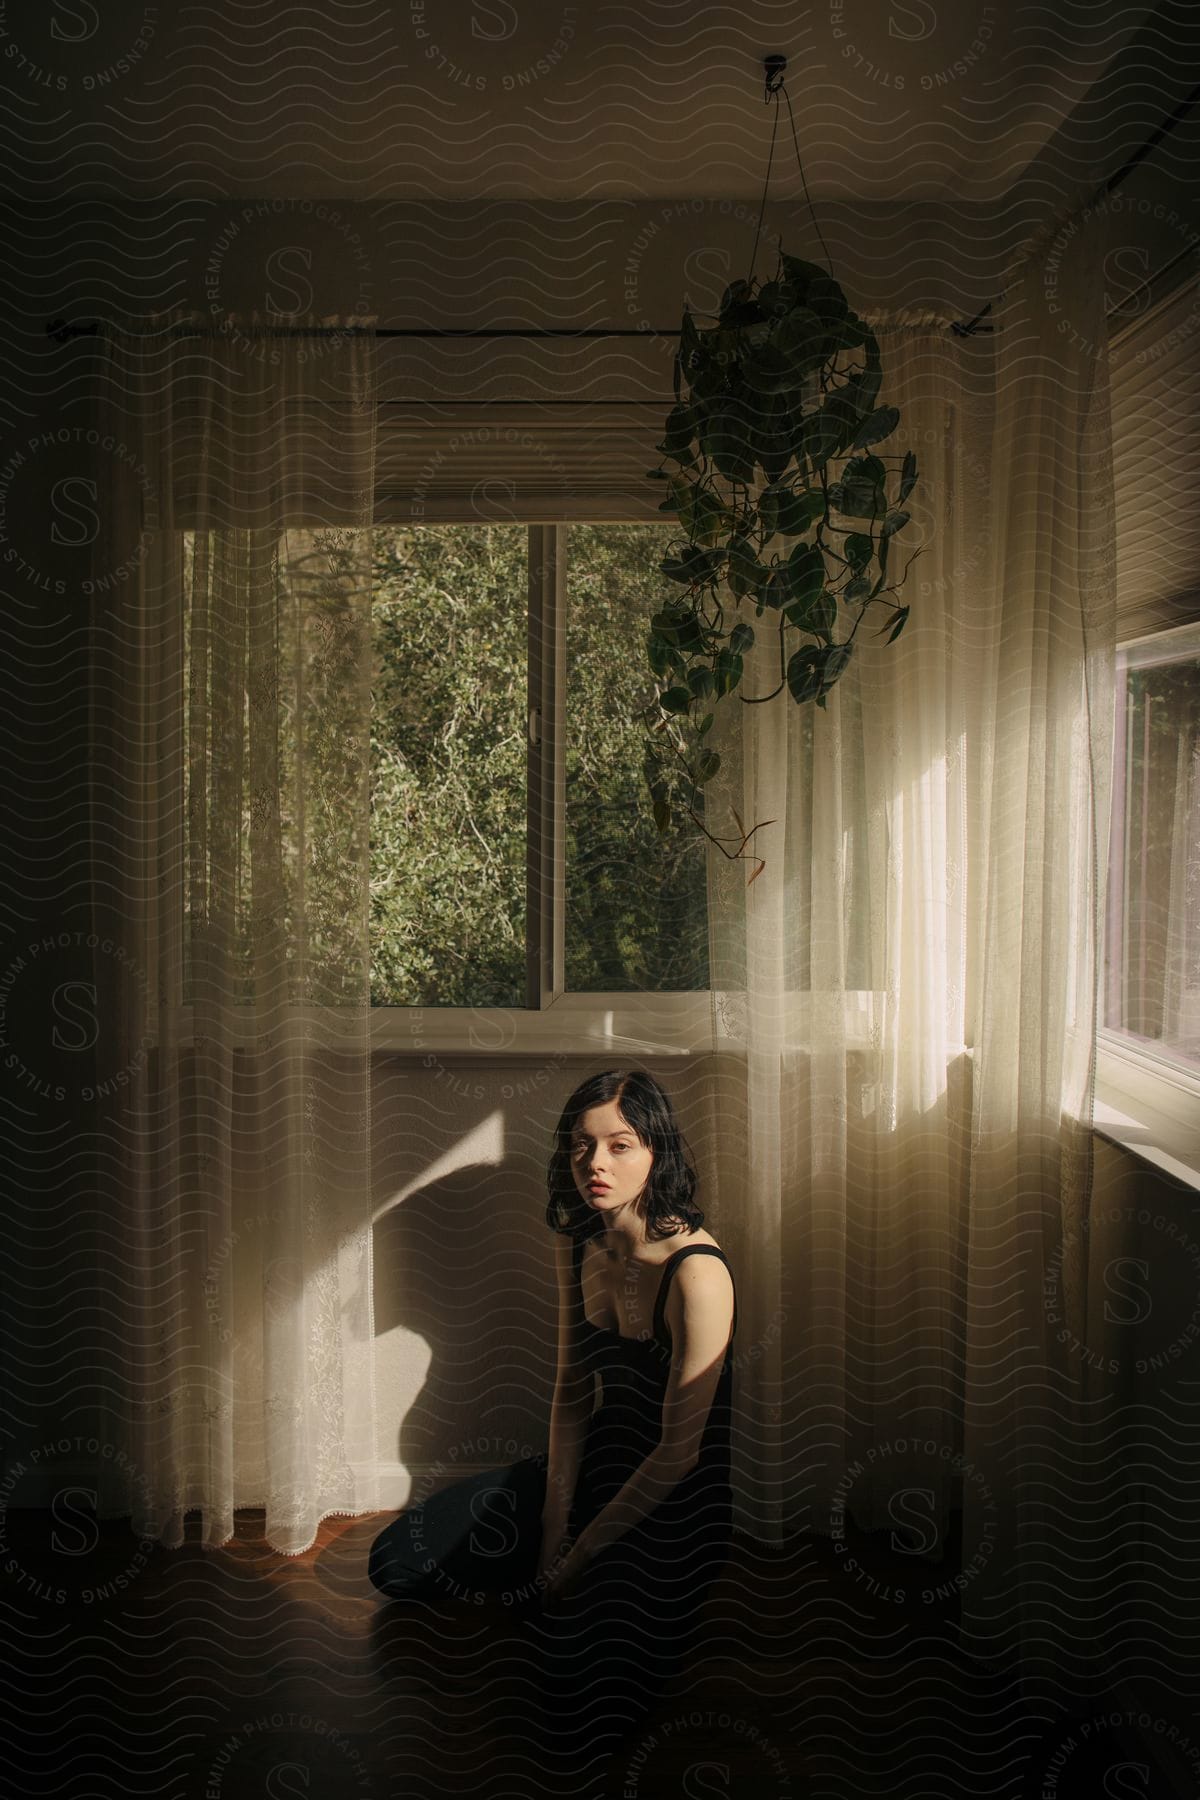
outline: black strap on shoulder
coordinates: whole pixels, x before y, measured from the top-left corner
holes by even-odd
[[[729,1270],[732,1284],[733,1273],[725,1253],[716,1246],[708,1245],[688,1245],[680,1248],[668,1258],[660,1281],[652,1325],[653,1334],[656,1338],[665,1327],[665,1307],[668,1291],[675,1269],[683,1258],[690,1254],[703,1253],[718,1256]],[[737,1305],[735,1288],[731,1339],[736,1334],[737,1318]]]

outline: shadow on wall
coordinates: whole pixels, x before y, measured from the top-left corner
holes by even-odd
[[[540,1189],[523,1202],[515,1196],[513,1172],[473,1162],[410,1192],[377,1220],[375,1231],[375,1314],[378,1339],[401,1329],[427,1345],[427,1366],[419,1393],[406,1405],[404,1389],[410,1392],[413,1357],[398,1346],[396,1359],[381,1371],[379,1399],[381,1418],[400,1412],[395,1455],[429,1493],[467,1468],[499,1466],[545,1449],[555,1373],[557,1309],[553,1238],[543,1221]]]

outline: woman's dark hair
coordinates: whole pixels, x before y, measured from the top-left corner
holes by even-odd
[[[563,1108],[556,1131],[556,1145],[548,1166],[546,1222],[551,1229],[582,1240],[603,1230],[603,1222],[586,1204],[575,1183],[571,1169],[571,1142],[580,1116],[592,1108],[616,1100],[620,1113],[641,1142],[653,1152],[653,1161],[638,1207],[646,1223],[647,1239],[657,1240],[701,1227],[705,1216],[693,1199],[698,1179],[687,1152],[669,1096],[653,1076],[642,1069],[605,1071],[587,1078],[577,1086]]]

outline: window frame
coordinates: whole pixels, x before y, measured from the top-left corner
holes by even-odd
[[[1193,1071],[1179,1061],[1159,1053],[1116,1030],[1097,1023],[1094,1128],[1102,1136],[1200,1192],[1200,1070]],[[1124,778],[1117,733],[1123,714],[1123,695],[1114,681],[1111,830],[1122,814],[1116,783]],[[1200,623],[1200,606],[1193,621],[1177,620],[1153,630],[1121,637],[1114,648],[1119,652],[1171,635],[1186,626]],[[1107,944],[1100,953],[1106,961]]]
[[[1098,1023],[1095,1042],[1094,1129],[1098,1135],[1122,1147],[1141,1160],[1200,1192],[1200,1079]],[[1148,332],[1159,336],[1188,296],[1188,285],[1169,263],[1154,280],[1150,307],[1109,332],[1108,345],[1113,381],[1115,454],[1122,445],[1115,408],[1127,380],[1143,391],[1145,375],[1137,349]],[[1132,629],[1118,637],[1117,648],[1161,635],[1180,625],[1200,623],[1200,592],[1150,595],[1133,607]],[[1181,356],[1194,358],[1195,350],[1186,348],[1191,334],[1183,331],[1177,341]],[[1164,379],[1171,373],[1169,363],[1158,364],[1158,376]],[[1176,327],[1163,340],[1170,345]],[[1114,733],[1117,711],[1114,692]]]

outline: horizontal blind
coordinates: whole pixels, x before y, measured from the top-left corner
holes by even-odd
[[[662,460],[656,449],[673,397],[674,338],[643,336],[605,339],[391,339],[379,341],[379,424],[376,455],[376,519],[382,523],[463,520],[545,522],[568,520],[658,520],[664,488],[645,474]]]
[[[1122,331],[1111,346],[1112,411],[1118,583],[1117,641],[1200,619],[1200,513],[1196,493],[1200,456],[1200,286],[1191,279]]]

